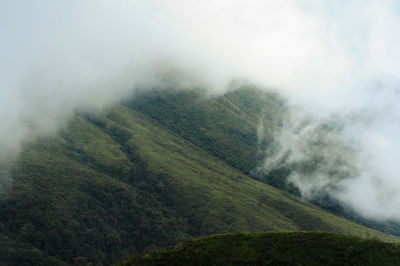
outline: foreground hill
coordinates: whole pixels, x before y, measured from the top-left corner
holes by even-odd
[[[217,235],[205,238],[188,241],[177,246],[141,255],[134,256],[120,265],[193,265],[353,265],[400,265],[400,245],[385,243],[377,240],[360,238],[342,235],[318,232],[292,232],[290,233],[270,233]]]
[[[371,236],[388,241],[398,241],[398,238],[364,227],[334,215],[286,192],[281,191],[246,175],[253,166],[248,158],[256,160],[257,150],[256,118],[248,120],[257,110],[252,109],[255,105],[246,106],[245,101],[251,99],[242,94],[254,95],[248,90],[239,90],[217,98],[206,98],[197,91],[155,92],[150,96],[144,95],[122,105],[118,105],[102,114],[77,114],[57,136],[40,139],[26,146],[15,165],[10,166],[10,174],[14,181],[12,187],[0,198],[0,264],[19,265],[52,265],[96,263],[109,264],[136,252],[141,252],[150,248],[172,245],[187,239],[211,234],[244,231],[253,232],[291,230],[321,230],[367,237]],[[198,116],[197,122],[190,124],[177,114],[186,115],[186,111],[172,108],[168,116],[162,107],[176,100],[175,107],[198,103],[198,107],[194,107],[192,117]],[[274,117],[279,108],[274,102],[268,120],[272,128],[277,122]],[[146,113],[145,106],[153,106],[154,114],[158,110],[163,119]],[[211,124],[203,115],[213,116]],[[150,103],[140,105],[147,98]],[[206,112],[213,105],[216,109]],[[231,134],[235,137],[224,139]],[[265,95],[267,102],[272,100]]]

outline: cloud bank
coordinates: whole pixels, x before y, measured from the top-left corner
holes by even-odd
[[[125,0],[17,1],[5,0],[0,3],[0,33],[2,37],[0,70],[2,74],[0,85],[0,160],[4,161],[14,157],[24,143],[36,137],[54,133],[67,122],[68,118],[77,110],[99,110],[116,102],[138,88],[160,85],[165,74],[172,70],[179,73],[181,87],[200,86],[215,94],[224,92],[232,78],[247,79],[263,87],[274,90],[287,98],[292,111],[280,135],[275,138],[281,145],[279,152],[266,160],[265,167],[271,168],[285,155],[288,163],[316,160],[320,163],[314,173],[299,172],[291,176],[291,181],[299,186],[304,196],[311,196],[314,191],[329,190],[339,199],[365,215],[387,218],[400,216],[396,207],[400,201],[400,178],[396,165],[400,148],[398,139],[400,111],[397,106],[400,71],[400,36],[397,32],[400,25],[400,9],[396,1],[352,1],[285,0],[281,1],[243,0],[227,1],[163,0]]]

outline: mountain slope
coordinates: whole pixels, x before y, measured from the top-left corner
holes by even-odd
[[[155,90],[138,95],[131,100],[124,103],[128,107],[145,115],[150,119],[215,156],[246,174],[250,174],[253,178],[290,192],[296,195],[300,195],[299,190],[293,185],[286,182],[286,177],[291,173],[286,169],[277,169],[272,174],[266,175],[256,169],[267,156],[266,151],[273,145],[272,134],[279,131],[285,111],[284,102],[275,95],[263,92],[253,86],[247,86],[230,91],[219,97],[206,97],[201,90]],[[262,131],[262,137],[258,135]]]
[[[215,144],[215,150],[210,150],[219,139],[232,133],[226,129],[251,132],[253,141],[257,141],[255,129],[256,119],[247,122],[243,113],[231,116],[233,123],[210,125],[210,145],[202,145],[195,140],[206,134],[207,130],[190,140],[191,134],[181,133],[161,121],[122,105],[118,105],[102,114],[81,114],[74,117],[66,128],[56,136],[40,139],[26,146],[17,163],[9,170],[15,181],[9,192],[2,196],[0,203],[0,262],[13,265],[28,264],[60,265],[66,263],[109,263],[149,248],[170,245],[197,236],[238,231],[319,230],[357,235],[366,237],[371,236],[390,241],[399,241],[396,237],[366,228],[338,217],[292,195],[255,180],[245,175],[234,162],[247,159],[243,166],[250,167],[251,160],[243,155],[250,157],[257,153],[250,145],[223,152],[225,148],[232,146],[234,139],[226,143]],[[253,127],[242,129],[244,123],[252,123]],[[195,125],[191,124],[184,127],[185,131]],[[203,102],[206,106],[218,104]],[[217,101],[225,101],[222,96]],[[223,120],[224,115],[215,120]],[[244,153],[239,152],[243,147]]]
[[[156,90],[144,93],[124,103],[128,107],[145,115],[150,119],[205,150],[223,161],[249,175],[253,178],[298,196],[301,196],[298,188],[286,180],[293,170],[302,172],[307,171],[311,173],[315,170],[317,158],[309,158],[300,163],[274,168],[266,172],[258,167],[273,154],[277,144],[272,136],[279,133],[281,125],[287,117],[285,101],[274,94],[264,92],[253,86],[249,85],[228,92],[220,97],[205,97],[201,90]],[[346,206],[323,191],[322,191],[312,199],[313,203],[328,211],[356,222],[400,237],[400,221],[392,220],[385,221],[370,219],[361,216],[352,209]]]
[[[260,114],[264,115],[270,129],[277,126],[281,117],[282,109],[272,95],[265,94],[255,89],[249,88],[244,89],[229,92],[222,96],[213,98],[205,97],[200,90],[156,90],[136,97],[124,104],[130,108],[146,115],[158,123],[172,131],[176,134],[188,140],[243,172],[248,173],[258,165],[259,152],[257,132],[254,130],[259,122]]]
[[[175,247],[134,256],[119,265],[237,265],[400,265],[400,246],[373,240],[365,240],[355,237],[318,232],[292,232],[290,233],[270,233],[217,235],[205,238],[188,241]]]

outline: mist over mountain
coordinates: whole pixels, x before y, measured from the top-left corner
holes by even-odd
[[[299,188],[303,196],[311,200],[323,193],[328,194],[342,203],[367,217],[383,220],[390,218],[398,218],[397,204],[398,200],[398,178],[396,169],[398,155],[396,149],[398,141],[396,137],[399,132],[397,126],[400,117],[400,113],[396,103],[399,99],[398,83],[381,85],[368,91],[369,95],[364,95],[364,107],[347,112],[336,112],[326,116],[311,115],[298,108],[291,109],[283,121],[282,131],[274,132],[275,148],[267,151],[267,156],[262,167],[268,171],[284,167],[294,169],[287,180]]]
[[[176,87],[189,88],[201,87],[211,95],[220,95],[227,91],[232,80],[246,80],[275,92],[285,99],[289,111],[281,133],[274,135],[277,145],[276,153],[265,159],[264,167],[269,172],[282,163],[320,162],[313,171],[295,171],[288,180],[296,185],[305,197],[312,197],[320,191],[326,191],[365,216],[377,218],[399,218],[400,185],[397,170],[400,146],[398,139],[400,111],[397,107],[400,61],[398,28],[400,24],[399,7],[396,1],[284,1],[224,1],[206,2],[175,0],[171,1],[69,1],[64,3],[46,0],[32,2],[24,1],[2,1],[0,12],[0,31],[2,35],[0,99],[1,124],[0,131],[0,156],[2,164],[9,165],[14,162],[24,144],[41,137],[53,135],[65,127],[76,111],[97,112],[133,95],[139,89],[167,87],[166,80]],[[11,184],[9,170],[2,166],[1,185]]]

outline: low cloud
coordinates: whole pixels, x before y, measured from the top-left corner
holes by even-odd
[[[281,134],[275,137],[279,147],[274,156],[267,158],[265,168],[269,169],[284,158],[291,164],[307,161],[319,163],[314,173],[298,172],[290,178],[307,197],[320,190],[326,190],[365,215],[384,217],[400,217],[395,207],[400,199],[400,186],[396,164],[400,144],[397,138],[400,132],[397,88],[400,68],[400,37],[397,33],[400,24],[399,7],[396,1],[320,1],[286,0],[282,1],[242,0],[195,1],[191,0],[108,1],[104,0],[38,1],[10,1],[2,1],[0,16],[0,33],[4,37],[2,41],[0,70],[3,75],[0,85],[0,161],[16,156],[24,143],[41,136],[56,133],[76,110],[100,110],[133,93],[136,88],[158,86],[165,81],[165,76],[174,72],[176,86],[189,87],[200,86],[206,88],[213,94],[223,93],[234,78],[245,79],[280,94],[286,98],[291,111]]]
[[[283,120],[282,131],[274,132],[271,146],[275,149],[270,149],[262,167],[268,171],[285,167],[293,170],[286,180],[297,186],[304,197],[312,200],[328,194],[345,206],[349,207],[365,217],[382,220],[387,219],[399,218],[400,214],[397,207],[400,199],[400,185],[397,167],[397,159],[400,155],[398,147],[400,143],[397,139],[399,133],[400,109],[396,104],[400,99],[397,83],[388,83],[384,84],[376,84],[358,96],[363,98],[363,105],[345,112],[339,110],[331,113],[322,115],[311,114],[303,107],[291,107]]]

